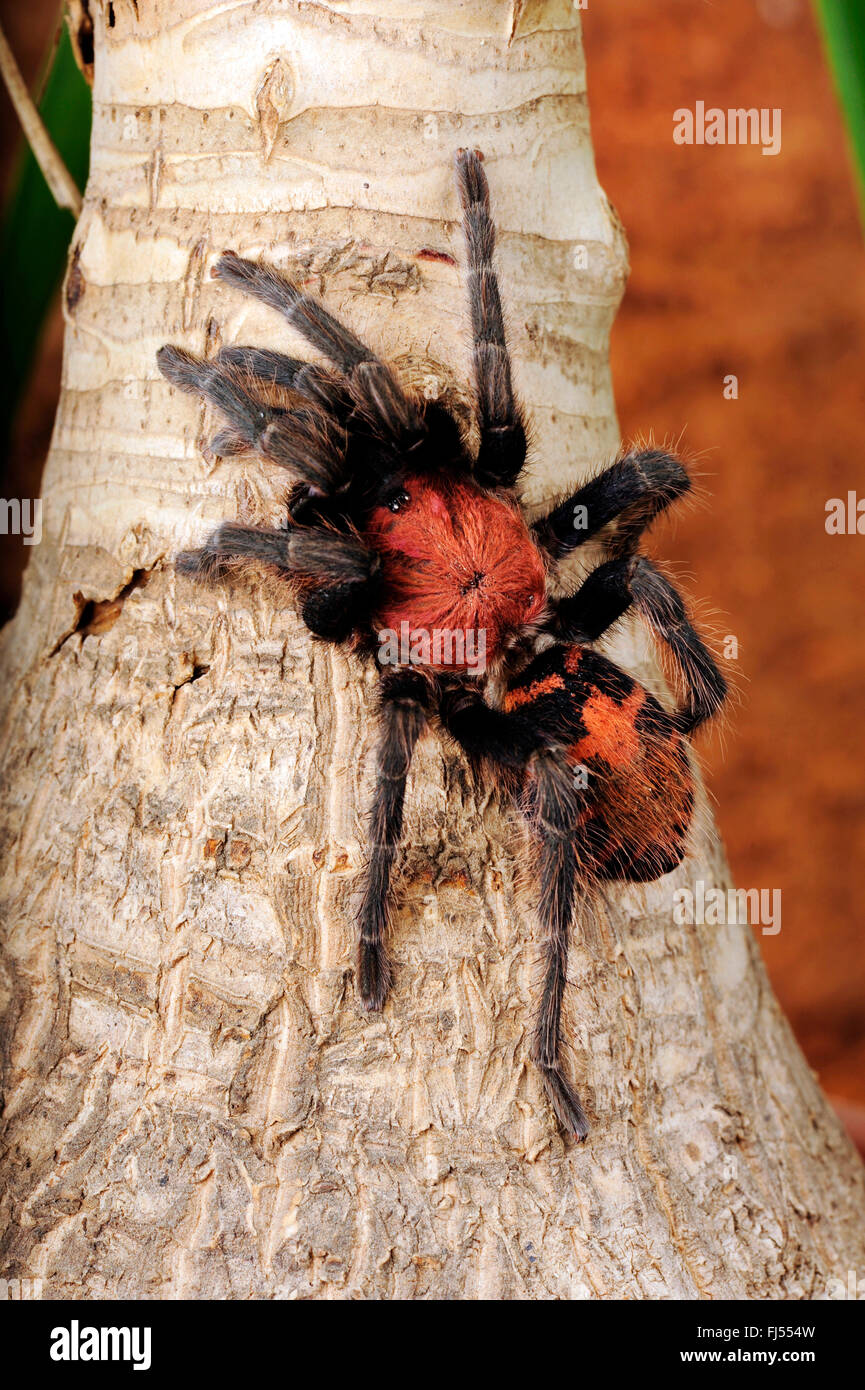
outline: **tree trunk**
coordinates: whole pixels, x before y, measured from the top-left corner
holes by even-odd
[[[296,613],[254,585],[213,594],[175,577],[171,558],[222,518],[278,520],[282,479],[264,464],[206,461],[199,450],[214,421],[159,378],[153,356],[165,340],[200,351],[239,341],[299,348],[277,317],[209,278],[224,247],[304,269],[336,310],[426,392],[464,394],[469,369],[452,152],[463,144],[484,150],[500,237],[499,265],[519,386],[536,424],[531,506],[598,468],[618,447],[606,344],[627,271],[624,235],[594,175],[578,17],[568,0],[350,0],[225,6],[212,0],[113,0],[90,0],[96,36],[92,170],[67,276],[64,385],[44,487],[44,538],[29,567],[20,612],[3,634],[4,1100],[2,1141],[3,1274],[42,1278],[51,1297],[691,1298],[816,1296],[865,1262],[863,1172],[778,1011],[748,926],[677,926],[671,893],[689,883],[726,884],[725,866],[708,815],[683,869],[645,890],[612,889],[608,916],[591,938],[575,922],[566,1013],[571,1067],[594,1127],[586,1146],[564,1146],[527,1053],[536,939],[531,887],[515,873],[523,854],[505,809],[473,798],[464,764],[432,736],[421,745],[410,784],[402,901],[393,942],[397,985],[382,1016],[362,1014],[355,995],[353,901],[371,773],[373,673],[308,636]],[[629,627],[613,653],[657,689],[658,677],[639,632]]]

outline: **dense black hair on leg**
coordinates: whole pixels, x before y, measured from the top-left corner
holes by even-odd
[[[375,360],[373,353],[354,333],[327,310],[321,302],[272,266],[242,258],[232,251],[225,251],[212,271],[215,277],[264,303],[283,315],[307,340],[311,345],[331,360],[340,371],[347,375],[362,362]]]
[[[684,684],[685,701],[676,718],[677,726],[683,733],[690,733],[719,710],[727,695],[727,684],[710,653],[690,622],[684,602],[672,583],[644,556],[637,556],[630,580],[633,603],[661,642],[667,645]]]
[[[627,453],[557,506],[548,514],[534,523],[533,530],[538,544],[554,558],[559,558],[582,545],[613,520],[618,520],[618,527],[608,546],[611,555],[626,553],[634,549],[642,533],[663,510],[691,489],[690,478],[681,462],[667,452],[652,449]]]
[[[572,643],[594,642],[633,604],[656,638],[669,650],[684,691],[684,701],[674,718],[679,732],[690,733],[719,710],[726,697],[727,685],[713,657],[690,621],[684,601],[674,586],[645,556],[637,554],[612,559],[598,566],[573,595],[563,597],[553,603],[548,626],[559,640]]]
[[[517,799],[537,847],[540,884],[539,916],[543,935],[543,983],[534,1036],[533,1057],[540,1070],[546,1091],[561,1126],[579,1141],[585,1139],[590,1129],[578,1096],[566,1078],[561,1061],[561,1007],[567,975],[568,938],[577,890],[589,901],[583,890],[588,886],[587,866],[579,864],[576,845],[576,828],[585,797],[576,786],[562,750],[545,747],[544,737],[527,716],[491,709],[477,690],[453,685],[441,690],[439,711],[442,722],[463,749],[472,764],[494,776],[498,774],[514,792],[523,787]],[[524,774],[515,782],[514,771]]]
[[[626,612],[632,602],[630,582],[634,563],[633,556],[605,561],[594,569],[575,593],[553,601],[548,627],[558,639],[571,643],[594,642]]]
[[[200,571],[212,568],[212,562],[243,560],[258,562],[283,571],[286,577],[308,576],[322,583],[367,582],[378,572],[379,558],[358,536],[348,534],[342,535],[323,529],[282,529],[258,527],[226,522],[220,525],[199,550],[181,553],[177,558],[177,568],[194,577],[208,577]]]
[[[386,672],[382,678],[380,692],[379,737],[375,782],[370,819],[370,852],[364,878],[359,917],[358,987],[360,997],[366,1009],[375,1010],[383,1008],[390,988],[392,972],[386,946],[390,897],[391,873],[401,838],[406,782],[415,746],[426,726],[429,685],[416,671],[398,669]]]
[[[265,349],[244,346],[223,348],[212,363],[203,367],[241,375],[260,407],[260,428],[286,414],[286,407],[265,405],[264,397],[275,388],[293,393],[337,422],[347,435],[346,476],[378,482],[395,466],[404,468],[408,459],[412,473],[467,475],[472,472],[472,460],[467,450],[459,424],[441,402],[426,402],[423,408],[422,430],[402,439],[402,453],[387,445],[368,410],[359,410],[345,379],[331,369]],[[228,429],[211,442],[210,451],[221,456],[247,446],[241,437],[235,445],[236,430]],[[204,390],[206,385],[197,384],[195,389]]]
[[[369,620],[371,605],[370,585],[360,581],[342,581],[327,587],[316,588],[303,599],[301,606],[301,616],[308,629],[317,637],[335,643],[343,643]]]
[[[246,260],[229,251],[221,256],[214,270],[216,277],[257,298],[276,310],[343,373],[356,406],[377,422],[387,434],[408,449],[424,435],[422,414],[416,404],[403,392],[390,370],[368,347],[317,300],[271,266]]]
[[[200,394],[219,409],[229,422],[229,432],[213,441],[212,452],[236,452],[238,446],[254,449],[271,462],[288,470],[309,486],[323,493],[338,491],[349,483],[346,430],[332,414],[313,405],[290,411],[269,405],[256,390],[256,380],[226,362],[203,360],[177,347],[165,346],[157,354],[158,367],[167,379],[183,390]]]
[[[264,570],[293,586],[311,581],[316,585],[303,599],[301,614],[307,626],[315,635],[331,641],[343,641],[366,621],[374,598],[380,565],[379,556],[354,535],[341,535],[323,528],[290,529],[286,530],[248,526],[237,523],[223,523],[198,550],[179,553],[175,561],[176,572],[206,583],[219,581],[233,570],[249,566],[254,571]]]
[[[580,793],[574,788],[572,774],[560,757],[547,753],[536,756],[531,765],[524,808],[539,846],[538,865],[540,884],[539,917],[543,934],[543,980],[534,1038],[533,1057],[540,1070],[546,1091],[561,1127],[581,1142],[588,1136],[589,1127],[580,1099],[566,1077],[561,1060],[561,1026],[562,1004],[567,978],[569,932],[576,896],[581,886],[580,867],[575,846],[575,829],[580,809]]]
[[[316,363],[290,357],[278,351],[238,345],[221,349],[215,359],[216,364],[230,367],[256,379],[259,383],[277,387],[297,394],[319,406],[346,416],[351,408],[351,401],[344,384],[337,373]]]
[[[208,361],[174,345],[166,345],[159,349],[156,358],[160,372],[171,384],[188,393],[201,395],[225,415],[240,440],[250,449],[258,448],[264,431],[278,414],[253,391],[250,379],[239,371],[221,367],[214,361]]]
[[[522,772],[529,758],[544,746],[544,736],[529,716],[506,712],[488,705],[478,689],[457,680],[439,680],[437,687],[437,710],[441,723],[460,745],[476,772]]]
[[[676,715],[678,730],[689,734],[719,709],[727,695],[727,685],[712,656],[691,623],[683,600],[674,587],[637,548],[645,530],[666,507],[690,490],[690,478],[681,462],[662,450],[629,452],[533,525],[538,543],[557,559],[575,549],[615,520],[616,529],[604,546],[609,559],[594,570],[576,593],[554,602],[547,628],[561,640],[577,643],[596,640],[633,604],[658,640],[668,648],[684,688],[684,702]]]
[[[513,392],[511,363],[506,344],[503,314],[497,277],[493,264],[495,229],[490,212],[489,189],[478,151],[459,150],[456,161],[457,185],[464,216],[463,221],[467,247],[467,276],[473,339],[473,358],[477,414],[480,431],[480,444],[474,468],[476,478],[484,486],[512,486],[524,466],[527,442],[524,416]]]

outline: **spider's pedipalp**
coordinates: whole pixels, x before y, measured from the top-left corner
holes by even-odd
[[[457,187],[463,214],[463,223],[467,249],[467,277],[473,340],[473,362],[480,441],[474,472],[479,481],[486,486],[512,486],[525,464],[527,442],[524,416],[513,392],[510,357],[506,345],[504,321],[497,276],[493,264],[495,229],[490,213],[489,189],[478,151],[459,150],[456,161]]]
[[[352,584],[367,584],[379,569],[378,556],[355,535],[337,533],[323,528],[281,529],[250,526],[226,521],[210,535],[200,549],[180,553],[175,561],[178,572],[202,579],[218,577],[227,564],[234,562],[265,566],[287,580],[308,579],[323,587]]]

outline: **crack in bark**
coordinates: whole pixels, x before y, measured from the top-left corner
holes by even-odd
[[[49,658],[55,657],[72,636],[101,636],[114,626],[121,614],[126,600],[133,591],[146,585],[154,567],[148,569],[136,569],[129,582],[114,595],[106,599],[87,598],[78,590],[73,595],[73,601],[76,607],[77,615],[74,625],[63,634],[47,654]]]
[[[170,704],[170,713],[174,709],[178,693],[182,688],[196,682],[209,672],[211,668],[209,664],[201,663],[196,662],[193,654],[193,663],[189,674],[182,679],[178,681],[173,685]]]

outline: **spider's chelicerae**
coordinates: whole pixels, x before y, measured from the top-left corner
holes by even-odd
[[[380,675],[380,732],[368,859],[359,910],[359,995],[367,1009],[382,1009],[392,981],[386,943],[393,867],[401,836],[406,782],[415,744],[435,720],[458,742],[480,778],[494,779],[518,805],[536,849],[544,972],[532,1053],[561,1126],[579,1140],[589,1132],[583,1109],[562,1065],[560,1033],[570,923],[577,900],[589,904],[605,880],[648,882],[673,869],[684,856],[695,798],[685,737],[720,707],[726,683],[689,621],[679,594],[639,549],[643,533],[658,514],[690,489],[688,474],[678,460],[655,448],[628,452],[531,526],[523,518],[515,489],[526,459],[526,417],[514,393],[493,256],[495,236],[481,154],[460,150],[455,164],[466,239],[473,350],[476,445],[442,404],[418,399],[401,386],[390,369],[315,299],[274,269],[225,252],[214,269],[217,278],[278,310],[333,366],[325,366],[256,347],[228,347],[207,361],[168,345],[159,352],[159,368],[172,384],[206,397],[228,421],[210,447],[220,457],[252,449],[292,477],[284,529],[224,523],[199,550],[178,556],[177,569],[207,582],[245,565],[264,566],[298,596],[305,625],[319,638],[346,644],[377,662]],[[672,712],[594,647],[595,643],[632,605],[668,650],[681,681],[682,699]],[[607,556],[572,594],[552,599],[547,578],[561,558],[601,532]],[[411,634],[411,650],[385,643],[385,634]]]

